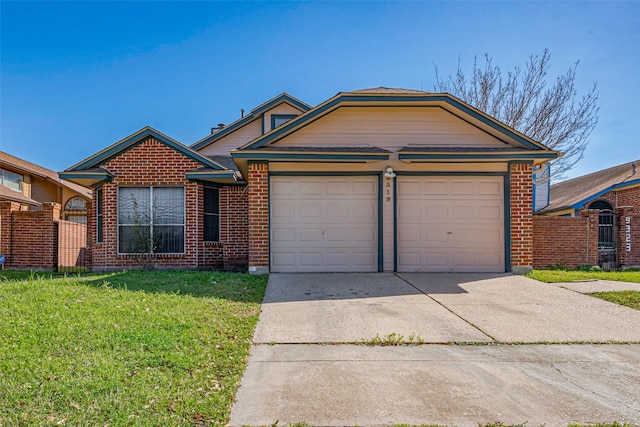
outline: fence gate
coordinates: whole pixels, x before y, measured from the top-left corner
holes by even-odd
[[[87,271],[86,264],[86,224],[62,220],[58,220],[58,243],[57,266],[57,271],[62,272],[83,272]]]
[[[616,221],[614,211],[607,209],[601,209],[599,215],[598,244],[598,265],[604,270],[614,270],[617,268],[616,245]]]

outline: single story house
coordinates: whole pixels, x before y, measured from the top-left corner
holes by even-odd
[[[93,270],[133,267],[142,254],[156,267],[179,268],[242,268],[254,273],[279,272],[375,272],[379,271],[426,272],[526,272],[532,268],[532,170],[559,156],[555,152],[449,94],[383,87],[340,93],[314,107],[284,93],[256,107],[228,126],[213,128],[211,133],[188,147],[148,126],[69,168],[61,176],[76,183],[93,187],[95,203],[89,214],[88,240]]]
[[[544,216],[575,218],[580,216],[584,209],[598,210],[598,263],[607,268],[621,268],[640,267],[640,160],[636,160],[555,184],[550,187],[549,202],[547,206],[535,213]]]

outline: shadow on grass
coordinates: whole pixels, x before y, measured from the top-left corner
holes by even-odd
[[[44,272],[14,271],[6,270],[0,272],[0,288],[3,280],[18,281],[49,280],[90,286],[98,288],[104,286],[131,291],[139,291],[149,293],[162,293],[184,295],[195,297],[209,297],[247,303],[261,303],[266,285],[267,276],[258,276],[246,274],[211,271],[131,271],[104,273],[87,273],[71,274]]]

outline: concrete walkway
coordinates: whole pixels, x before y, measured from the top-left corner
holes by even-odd
[[[589,424],[614,421],[640,424],[640,312],[590,297],[558,285],[544,284],[521,276],[456,274],[357,274],[275,275],[270,277],[248,365],[232,410],[230,426],[284,424],[299,422],[330,426],[354,425],[429,424],[468,426],[500,421],[509,424],[564,426],[573,423]],[[383,338],[393,333],[435,344],[391,347],[352,345],[377,336]],[[591,343],[632,342],[637,344],[503,345],[498,343],[543,343]],[[450,345],[455,342],[474,345]]]

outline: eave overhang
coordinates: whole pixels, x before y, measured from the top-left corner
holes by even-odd
[[[153,138],[159,142],[181,154],[201,164],[206,167],[216,170],[227,170],[220,165],[179,142],[148,126],[135,133],[115,143],[66,170],[65,172],[74,172],[86,170],[98,167],[113,158],[143,142],[149,138]]]
[[[59,173],[60,178],[64,179],[73,183],[87,187],[91,187],[95,188],[101,186],[104,182],[109,182],[113,179],[113,175],[106,170],[99,168],[82,171],[67,171]]]
[[[231,152],[232,157],[238,166],[243,175],[247,177],[247,165],[249,161],[310,162],[332,162],[355,163],[363,163],[389,160],[391,152],[381,149],[363,149],[360,151],[351,147],[333,148],[316,148],[308,147],[303,150],[294,148],[288,149],[285,147],[272,147],[267,147],[259,150],[236,150]]]
[[[188,180],[195,181],[214,183],[223,184],[239,184],[244,182],[239,174],[233,171],[190,171],[185,174],[185,176]]]
[[[262,136],[252,141],[240,148],[241,150],[248,149],[256,149],[274,143],[292,133],[296,130],[309,124],[338,108],[352,106],[439,106],[456,115],[462,115],[469,119],[475,121],[476,125],[493,134],[508,138],[525,148],[536,151],[548,151],[547,147],[529,138],[515,130],[447,93],[401,94],[386,95],[382,94],[371,94],[339,93],[339,94]]]

